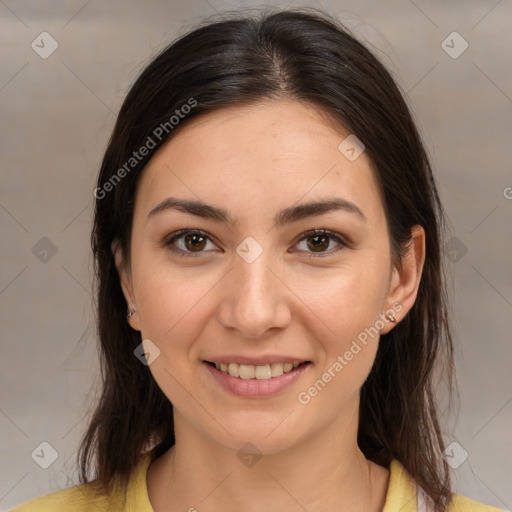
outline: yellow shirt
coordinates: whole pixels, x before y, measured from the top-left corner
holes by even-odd
[[[15,507],[9,512],[154,512],[149,500],[146,483],[146,472],[151,460],[149,454],[144,457],[131,475],[127,489],[125,502],[123,493],[119,488],[108,497],[92,499],[86,489],[87,485],[83,484],[35,498]],[[397,460],[392,460],[390,467],[390,477],[388,490],[384,508],[382,512],[429,512],[428,499],[426,505],[423,500],[421,487],[417,493],[417,487],[414,481],[407,471]],[[496,508],[488,506],[460,495],[456,495],[448,512],[505,512]]]

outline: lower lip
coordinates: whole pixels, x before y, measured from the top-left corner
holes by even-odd
[[[273,377],[269,379],[243,379],[238,377],[234,377],[225,373],[206,362],[203,363],[210,373],[225,389],[236,395],[244,397],[257,398],[271,396],[276,394],[289,386],[298,379],[299,376],[311,366],[311,363],[302,364],[288,372],[284,373],[278,377]]]

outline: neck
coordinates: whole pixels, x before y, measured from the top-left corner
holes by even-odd
[[[237,453],[203,435],[176,413],[175,418],[176,444],[149,467],[147,480],[149,497],[155,512],[192,511],[211,512],[221,510],[228,512],[243,510],[249,511],[302,509],[311,512],[323,512],[327,510],[358,512],[376,512],[381,511],[386,497],[389,472],[366,459],[357,445],[357,414],[353,415],[351,420],[331,423],[321,434],[312,435],[306,440],[276,454],[264,454],[258,460],[244,463],[237,457]]]

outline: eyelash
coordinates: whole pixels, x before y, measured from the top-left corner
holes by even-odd
[[[199,235],[211,240],[207,233],[199,230],[184,229],[172,234],[164,241],[164,246],[167,247],[172,252],[182,257],[199,257],[206,251],[195,252],[184,251],[173,246],[174,242],[186,235],[190,234],[195,235]],[[302,236],[297,242],[297,244],[308,238],[312,238],[316,236],[326,236],[336,241],[339,245],[337,248],[318,253],[310,252],[311,256],[309,257],[325,257],[321,255],[330,255],[341,250],[349,245],[340,235],[332,231],[325,229],[320,229],[318,230],[312,230],[305,233]]]

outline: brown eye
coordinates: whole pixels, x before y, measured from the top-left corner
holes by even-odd
[[[170,236],[163,244],[170,249],[172,252],[184,257],[189,256],[196,257],[201,256],[201,254],[208,251],[204,250],[210,238],[206,234],[196,230],[182,230]],[[182,242],[179,245],[178,242]]]
[[[315,230],[305,233],[299,242],[305,241],[308,249],[306,252],[312,253],[316,253],[320,255],[329,255],[342,249],[348,245],[338,234],[328,230],[322,229],[324,230]],[[337,247],[331,250],[326,250],[329,246],[332,239],[339,245]]]
[[[329,245],[329,237],[324,235],[318,235],[313,237],[309,237],[310,242],[308,242],[308,246],[316,251],[316,249],[320,249],[321,250],[326,249]]]
[[[184,236],[184,241],[186,248],[192,251],[201,250],[205,247],[206,243],[206,239],[203,235],[197,234],[188,234]]]

